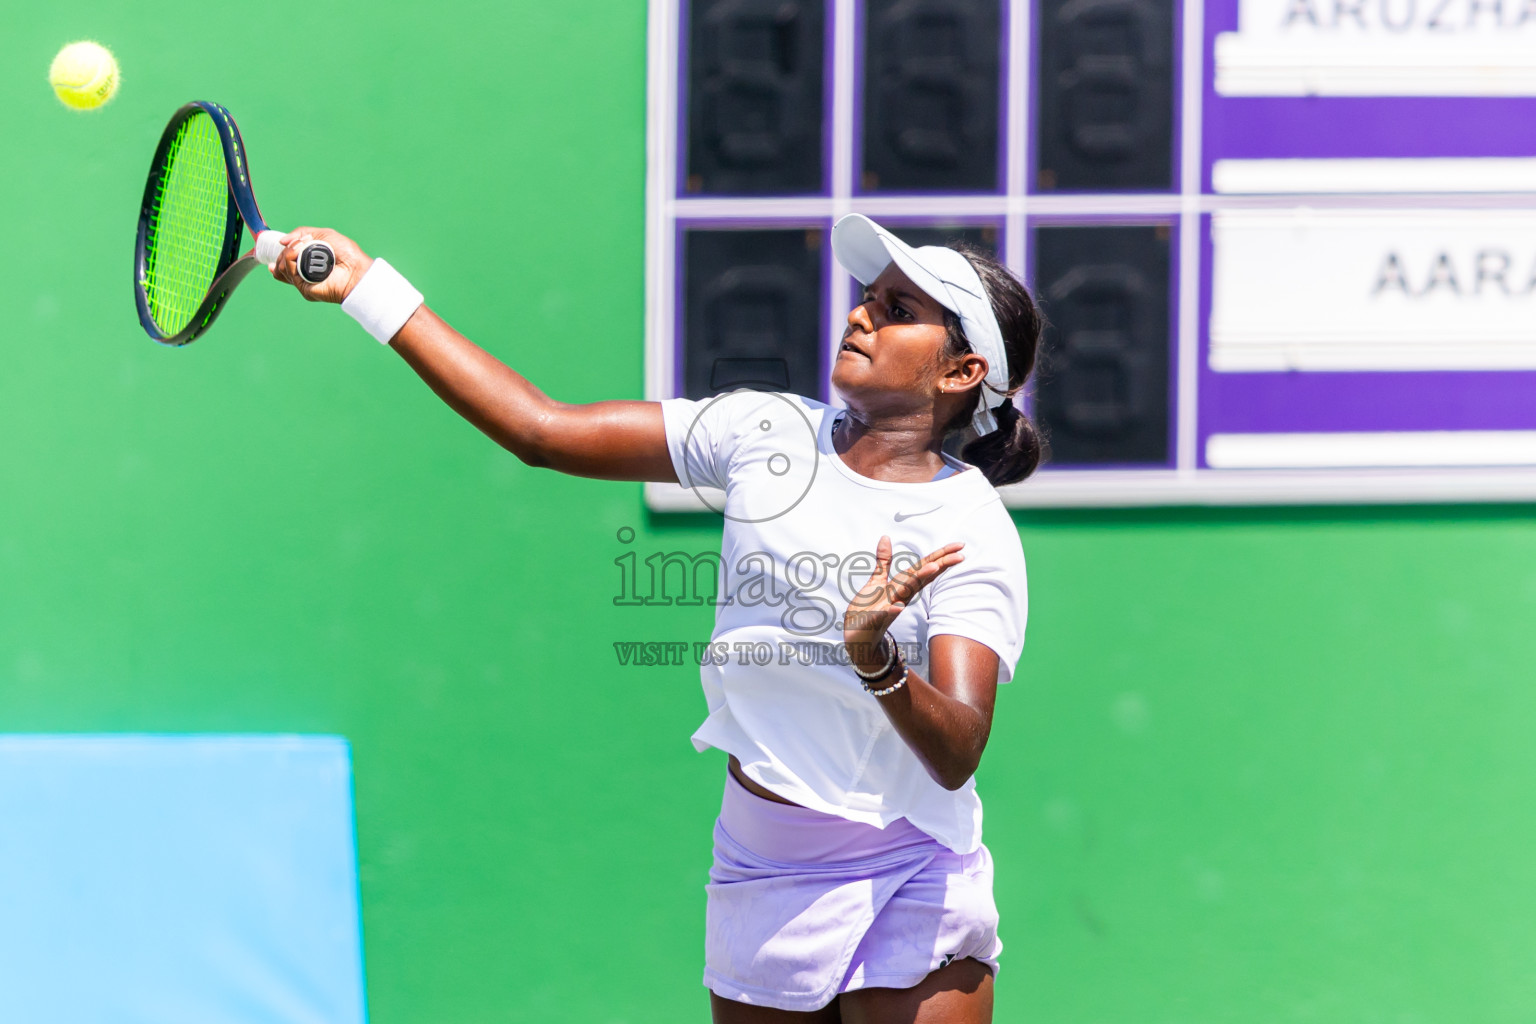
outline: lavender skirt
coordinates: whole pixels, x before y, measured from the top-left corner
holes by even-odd
[[[954,960],[972,956],[995,971],[1002,946],[997,936],[998,916],[992,894],[993,866],[985,845],[969,855],[956,854],[903,819],[884,829],[756,796],[729,775],[721,811],[714,830],[714,861],[708,886],[705,985],[721,998],[799,1012],[822,1008],[843,992],[869,987],[908,988]]]

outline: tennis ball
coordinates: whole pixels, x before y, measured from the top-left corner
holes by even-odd
[[[49,76],[51,85],[61,101],[67,106],[79,110],[95,109],[109,101],[117,90],[120,76],[117,62],[109,50],[94,41],[81,41],[67,44],[52,61]]]

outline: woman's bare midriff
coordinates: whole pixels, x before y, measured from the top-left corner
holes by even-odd
[[[742,786],[755,795],[774,802],[796,806],[800,806],[771,792],[746,776],[737,758],[733,755],[729,755],[729,772]]]

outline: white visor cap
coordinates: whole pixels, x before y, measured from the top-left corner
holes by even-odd
[[[863,215],[851,213],[838,221],[832,231],[832,247],[837,260],[860,284],[869,285],[893,261],[919,289],[959,317],[965,335],[975,353],[987,360],[988,370],[972,423],[978,437],[999,429],[992,409],[1012,400],[1007,395],[1009,371],[1002,335],[981,279],[969,261],[956,250],[940,246],[911,247]]]

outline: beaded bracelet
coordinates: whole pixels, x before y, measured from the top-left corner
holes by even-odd
[[[888,632],[881,638],[888,651],[888,655],[884,665],[874,673],[865,673],[858,666],[850,660],[850,666],[856,675],[865,683],[882,680],[891,672],[896,662],[897,649]]]
[[[861,685],[867,692],[876,697],[886,696],[899,690],[907,682],[908,668],[904,661],[899,658],[899,648],[887,631],[883,638],[888,654],[885,664],[876,673],[864,673],[857,665],[850,662],[850,666],[861,681]],[[899,660],[901,664],[901,672],[896,681],[889,686],[878,690],[871,688],[870,684],[888,678]]]
[[[862,684],[868,693],[875,697],[884,697],[897,691],[905,685],[908,675],[908,667],[902,661],[902,670],[896,682],[887,687],[878,690],[870,689],[868,681]]]

